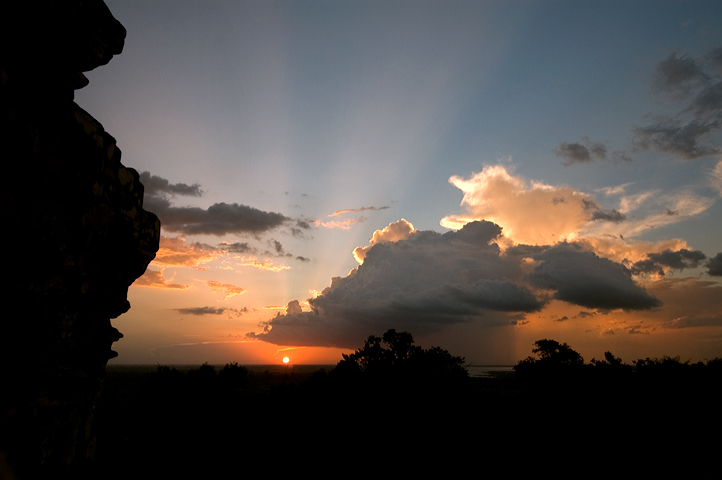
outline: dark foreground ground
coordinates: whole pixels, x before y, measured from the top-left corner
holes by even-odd
[[[329,369],[308,368],[252,370],[203,366],[183,370],[160,367],[108,367],[102,399],[97,408],[97,461],[90,473],[93,478],[233,478],[250,475],[313,472],[331,476],[386,476],[434,472],[451,478],[470,475],[511,478],[605,478],[722,478],[722,391],[719,373],[660,375],[560,375],[521,379],[514,372],[498,373],[490,377],[424,381],[417,378],[347,378]]]

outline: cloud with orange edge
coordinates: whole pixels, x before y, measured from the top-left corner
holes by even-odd
[[[313,222],[315,226],[320,227],[331,229],[337,229],[349,230],[352,225],[365,222],[367,218],[360,216],[344,220],[324,222],[320,220],[316,220]]]
[[[168,237],[161,234],[159,249],[152,264],[159,266],[175,266],[198,267],[202,264],[209,263],[227,253],[223,250],[217,249],[208,245],[199,243],[187,243],[184,237]]]
[[[158,270],[147,269],[143,275],[134,281],[133,285],[138,286],[178,290],[185,290],[191,288],[191,285],[171,284],[172,279],[167,279],[163,278],[163,267]]]
[[[353,252],[353,256],[359,264],[362,264],[368,250],[376,244],[386,242],[394,242],[407,239],[415,230],[414,226],[409,222],[402,218],[402,219],[374,232],[368,246],[360,247],[356,247]]]
[[[243,295],[246,291],[246,289],[230,284],[223,284],[219,282],[213,281],[208,281],[207,284],[213,291],[221,292],[225,294],[223,298],[224,301],[236,296]]]

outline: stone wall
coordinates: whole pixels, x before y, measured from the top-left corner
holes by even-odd
[[[83,73],[105,64],[122,51],[126,32],[101,0],[31,1],[16,0],[0,14],[0,158],[1,164],[0,212],[3,264],[0,323],[0,369],[3,394],[0,398],[0,477],[30,478],[59,469],[80,468],[94,457],[93,412],[107,360],[115,355],[110,346],[122,336],[110,321],[128,310],[127,289],[143,273],[157,250],[161,225],[155,215],[143,210],[143,187],[135,170],[123,166],[115,139],[103,129],[102,125],[73,101],[75,90],[89,83]]]

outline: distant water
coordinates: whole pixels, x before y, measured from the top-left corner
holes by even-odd
[[[271,365],[243,365],[252,373],[262,373],[266,371],[273,373],[301,373],[308,374],[323,369],[330,372],[336,365],[293,365],[273,364]],[[486,366],[472,365],[466,367],[470,377],[490,377],[496,372],[513,372],[513,366]],[[108,370],[114,372],[122,372],[149,373],[157,370],[158,365],[108,365]],[[200,365],[170,365],[168,366],[182,371],[199,368]],[[214,365],[218,372],[225,365]]]
[[[513,366],[481,366],[474,365],[466,367],[470,377],[492,377],[494,372],[499,372],[504,373],[509,372],[513,372]]]

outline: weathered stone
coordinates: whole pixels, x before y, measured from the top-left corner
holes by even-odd
[[[83,72],[105,64],[122,51],[126,31],[100,0],[19,1],[4,10],[0,20],[0,156],[3,172],[0,193],[0,217],[3,223],[2,248],[5,264],[1,293],[3,313],[0,322],[0,370],[3,394],[0,399],[0,477],[12,474],[20,478],[32,478],[59,469],[78,469],[94,455],[93,413],[107,360],[117,355],[110,346],[123,336],[109,321],[128,310],[127,289],[145,270],[158,248],[160,224],[156,216],[143,209],[143,187],[135,170],[122,166],[114,138],[105,132],[101,124],[73,102],[73,90],[88,85]]]

